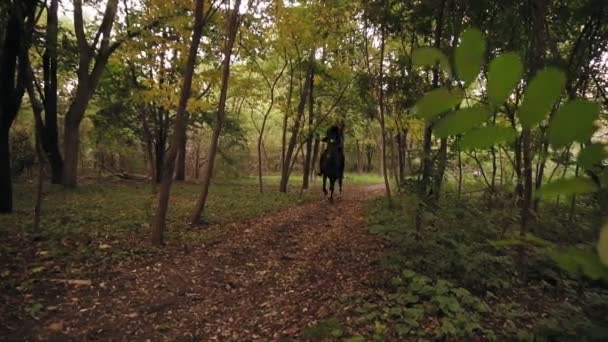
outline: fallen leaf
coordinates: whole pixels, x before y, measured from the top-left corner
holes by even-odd
[[[88,286],[92,285],[92,281],[91,280],[71,279],[51,279],[51,281],[60,283],[64,283],[72,285],[84,286]]]
[[[63,329],[63,322],[53,322],[55,323],[51,323],[48,327],[49,330],[56,332],[62,331]]]

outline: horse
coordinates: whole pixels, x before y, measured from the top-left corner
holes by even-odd
[[[337,179],[338,182],[340,195],[342,192],[342,183],[345,164],[345,160],[341,135],[340,129],[336,126],[332,126],[326,131],[326,136],[321,140],[327,144],[327,146],[320,157],[320,171],[319,175],[323,175],[323,192],[327,196],[326,181],[329,177],[330,185],[329,187],[330,193],[329,201],[333,202],[334,185]]]

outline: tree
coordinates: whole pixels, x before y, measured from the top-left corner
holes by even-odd
[[[51,0],[47,13],[47,19],[45,49],[43,57],[43,68],[44,90],[43,102],[45,117],[44,121],[40,130],[41,135],[40,139],[50,165],[51,171],[51,179],[52,183],[57,184],[61,183],[63,171],[63,161],[59,146],[57,117],[58,107],[58,82],[57,78],[58,68],[58,8],[59,0]]]
[[[37,1],[33,0],[15,1],[9,1],[6,11],[0,14],[0,23],[4,34],[0,36],[0,213],[11,213],[13,209],[10,148],[9,143],[9,134],[11,126],[17,115],[25,92],[25,84],[24,80],[27,64],[23,59],[28,52],[35,22]]]
[[[228,83],[230,75],[231,58],[237,32],[240,24],[239,15],[239,11],[241,0],[236,0],[233,8],[227,21],[226,37],[224,51],[224,58],[222,66],[222,73],[220,97],[218,107],[209,149],[201,193],[191,218],[191,223],[196,224],[199,222],[206,204],[209,189],[213,173],[215,159],[218,148],[220,136],[225,119],[226,103],[228,91]]]
[[[80,126],[91,98],[94,93],[98,83],[110,56],[118,47],[120,43],[111,43],[111,34],[118,8],[118,0],[108,0],[102,21],[95,35],[92,43],[88,42],[85,31],[82,6],[82,0],[74,0],[74,28],[76,36],[79,54],[79,59],[77,75],[78,82],[73,99],[65,116],[64,135],[64,154],[65,158],[62,184],[71,188],[77,185],[78,158],[80,149]]]
[[[198,47],[200,43],[205,23],[204,20],[204,0],[197,0],[195,4],[195,12],[194,27],[188,57],[184,71],[184,77],[182,85],[180,100],[176,114],[175,127],[171,144],[164,163],[161,186],[160,186],[158,198],[158,205],[155,216],[151,225],[152,229],[152,244],[159,246],[163,244],[164,240],[164,233],[166,221],[166,216],[171,188],[173,180],[173,175],[176,159],[181,141],[185,139],[187,121],[186,118],[186,108],[191,92],[192,82]]]

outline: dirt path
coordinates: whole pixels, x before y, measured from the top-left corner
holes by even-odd
[[[239,340],[291,340],[298,336],[307,325],[323,319],[340,316],[340,307],[334,304],[339,297],[368,287],[378,280],[378,270],[371,264],[383,251],[382,241],[368,234],[365,226],[364,205],[366,200],[381,193],[381,188],[368,186],[352,188],[332,205],[322,200],[270,214],[250,221],[225,225],[225,236],[212,245],[202,246],[194,250],[156,258],[153,262],[119,268],[106,279],[95,279],[92,286],[66,285],[67,291],[53,319],[43,323],[39,336],[79,340]]]

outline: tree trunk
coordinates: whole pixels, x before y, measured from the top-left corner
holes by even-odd
[[[545,0],[534,0],[531,4],[532,22],[530,28],[531,37],[530,38],[530,79],[542,68],[544,60],[545,35],[544,30],[545,26],[544,23],[547,4]],[[527,233],[529,223],[531,219],[531,210],[533,185],[532,170],[532,161],[533,157],[531,147],[531,128],[524,128],[522,131],[524,183],[523,190],[523,197],[521,209],[521,218],[520,235],[523,236]]]
[[[63,160],[59,146],[57,116],[57,106],[58,98],[57,89],[58,85],[57,78],[57,50],[58,28],[58,0],[51,0],[47,15],[46,42],[46,49],[43,58],[44,98],[44,107],[45,117],[43,129],[41,132],[41,142],[48,159],[51,170],[51,183],[60,185],[63,172]]]
[[[200,142],[197,142],[197,144],[195,152],[195,160],[194,179],[198,181],[200,177],[200,166],[201,168],[200,159]]]
[[[438,157],[438,161],[436,173],[434,181],[435,181],[433,193],[433,201],[438,202],[439,200],[444,176],[447,162],[447,138],[441,138],[439,152]]]
[[[0,127],[0,213],[11,213],[13,210],[11,168],[11,162],[9,144],[9,127]]]
[[[291,112],[291,105],[293,93],[294,74],[294,70],[293,66],[290,61],[290,77],[288,91],[286,108],[286,112],[283,118],[282,126],[281,149],[281,174],[288,166],[285,162],[286,157],[287,141],[288,120]]]
[[[275,100],[275,88],[278,82],[282,76],[286,67],[287,67],[287,61],[283,66],[280,72],[271,84],[269,80],[265,75],[264,77],[269,87],[270,95],[270,103],[263,117],[262,125],[260,129],[257,143],[258,165],[258,169],[259,187],[260,193],[263,193],[263,172],[262,157],[262,153],[265,152],[263,140],[265,129],[267,122],[269,116],[274,106]],[[261,67],[260,70],[262,72]],[[284,144],[283,147],[284,150]]]
[[[145,144],[145,151],[148,163],[148,172],[150,179],[151,187],[153,193],[156,189],[157,177],[157,168],[153,148],[153,144],[149,126],[146,113],[143,113],[142,118],[142,128],[144,136]]]
[[[372,171],[373,165],[372,166],[373,159],[374,149],[373,145],[369,144],[367,144],[366,147],[366,153],[367,163],[365,168],[365,172],[369,173]]]
[[[63,185],[69,187],[75,187],[77,184],[77,175],[79,151],[80,147],[79,134],[79,126],[80,122],[68,122],[67,119],[64,129],[64,146],[65,162],[63,172]]]
[[[180,142],[177,163],[175,180],[182,181],[184,181],[186,177],[185,173],[186,169],[186,158],[187,134],[185,134],[183,140],[181,141]]]
[[[391,171],[393,174],[393,178],[394,178],[397,190],[398,192],[401,182],[402,182],[401,175],[399,172],[398,157],[397,136],[398,138],[399,134],[398,132],[395,136],[391,134],[390,142],[391,150]]]
[[[361,149],[360,143],[358,139],[355,139],[355,143],[356,163],[356,172],[361,174],[362,170]]]
[[[458,148],[458,182],[457,197],[460,198],[462,193],[463,179],[463,172],[461,152],[460,148]]]
[[[4,39],[0,48],[0,213],[11,213],[13,209],[12,183],[10,161],[9,132],[13,122],[17,115],[25,92],[24,79],[27,64],[24,59],[28,52],[30,44],[30,39],[33,29],[36,5],[35,1],[14,1],[5,13],[4,30]]]
[[[492,159],[492,166],[491,185],[491,191],[495,193],[496,183],[496,177],[498,168],[497,163],[495,146],[492,146],[490,151]]]
[[[310,177],[311,180],[315,179],[315,177],[319,170],[317,170],[318,161],[320,149],[320,138],[316,133],[314,142],[313,153],[311,164]]]
[[[400,130],[397,135],[398,162],[399,168],[399,177],[402,183],[405,179],[406,175],[406,161],[407,139],[407,130]]]
[[[380,117],[381,133],[381,139],[382,153],[381,157],[382,163],[382,170],[384,178],[386,195],[389,202],[389,206],[393,205],[392,204],[392,200],[390,184],[388,177],[386,164],[387,160],[386,155],[386,133],[387,135],[385,124],[385,111],[383,79],[383,66],[385,46],[386,35],[385,28],[382,26],[381,31],[379,74],[379,82],[378,86],[379,102],[378,108]]]
[[[202,185],[202,190],[191,219],[191,224],[198,224],[200,220],[204,210],[212,177],[215,159],[219,142],[219,139],[224,122],[229,79],[230,75],[231,57],[237,31],[239,24],[239,9],[241,0],[236,0],[235,4],[229,19],[227,31],[227,39],[224,54],[224,59],[222,67],[222,79],[220,96],[215,124],[210,144],[207,163]],[[192,52],[196,55],[196,49]]]
[[[161,246],[164,242],[164,236],[166,216],[173,176],[176,155],[177,157],[180,142],[183,141],[186,133],[186,108],[190,96],[193,76],[197,53],[201,38],[204,24],[203,15],[203,10],[204,0],[196,0],[195,7],[195,22],[187,61],[184,72],[184,76],[179,103],[175,120],[175,127],[171,144],[168,155],[165,161],[160,189],[158,199],[158,205],[155,216],[152,223],[152,233],[151,240],[153,245]]]
[[[257,146],[258,168],[258,173],[259,189],[260,193],[263,193],[263,174],[262,157],[263,135],[262,131],[260,131],[258,138]],[[262,128],[264,125],[263,123]]]
[[[300,124],[303,116],[310,87],[310,82],[312,82],[312,78],[314,55],[314,49],[310,51],[308,71],[307,71],[305,84],[303,88],[296,115],[294,125],[289,143],[286,150],[284,162],[284,167],[281,172],[280,189],[279,187],[280,192],[286,193],[291,171],[293,153],[297,144],[297,140],[300,130]]]
[[[537,192],[541,188],[544,176],[545,168],[546,164],[546,160],[548,152],[549,145],[547,141],[543,142],[541,147],[542,149],[540,153],[536,174],[535,188]],[[540,202],[540,198],[535,198],[533,204],[533,210],[535,213],[538,209]]]
[[[311,79],[309,83],[308,106],[309,104],[308,130],[306,142],[306,154],[304,159],[303,170],[303,178],[302,189],[308,189],[309,185],[310,170],[312,167],[311,163],[312,159],[313,137],[313,131],[312,133],[314,118],[314,97],[313,93],[314,89],[314,58],[312,61],[313,65],[311,73]]]
[[[62,184],[67,187],[73,187],[77,186],[78,167],[80,147],[79,127],[91,98],[94,93],[110,56],[118,46],[110,43],[112,29],[118,8],[118,0],[108,0],[102,21],[93,44],[89,44],[86,37],[82,9],[82,0],[74,0],[74,29],[79,52],[78,81],[74,98],[65,117],[64,140],[64,151],[65,157]]]
[[[38,165],[38,173],[36,191],[36,198],[34,212],[34,218],[33,227],[34,231],[39,231],[41,218],[43,195],[45,159],[44,152],[42,144],[43,130],[42,112],[44,107],[37,97],[34,88],[34,77],[28,55],[28,57],[24,58],[27,64],[27,71],[26,80],[28,95],[33,110],[35,121],[35,148]]]
[[[423,141],[422,174],[419,192],[421,197],[420,203],[417,208],[415,222],[417,235],[417,239],[419,239],[422,226],[423,213],[424,209],[424,203],[428,200],[429,192],[429,187],[432,176],[433,168],[431,155],[432,139],[432,123],[426,120]],[[440,50],[444,19],[444,13],[446,0],[442,0],[436,16],[435,28],[434,47]],[[439,72],[437,64],[433,69],[432,87],[435,89],[439,87]]]

